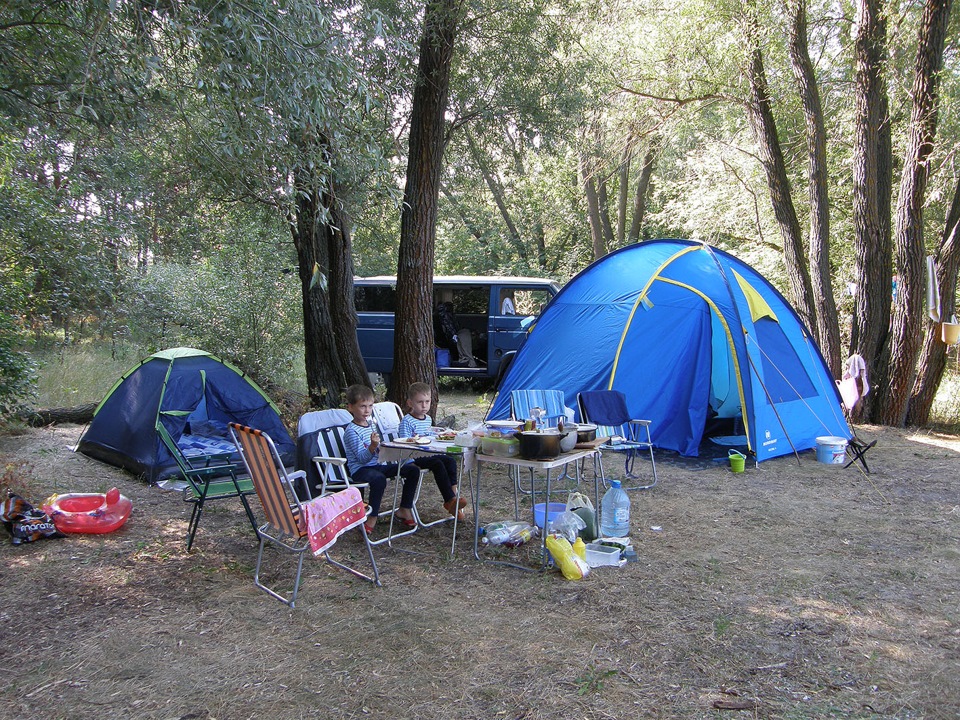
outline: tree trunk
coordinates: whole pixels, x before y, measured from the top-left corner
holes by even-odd
[[[595,175],[595,180],[597,191],[597,196],[602,229],[605,242],[605,247],[609,249],[614,247],[614,234],[610,219],[609,208],[609,203],[606,179],[600,176]]]
[[[774,119],[756,28],[752,24],[748,28],[752,50],[750,73],[751,101],[748,105],[748,115],[758,144],[760,158],[765,170],[775,216],[781,233],[786,270],[791,287],[795,308],[806,326],[814,333],[817,325],[810,278],[806,264],[800,227],[792,200],[790,186]]]
[[[821,350],[833,375],[840,378],[841,362],[840,335],[830,269],[829,207],[826,141],[822,106],[813,66],[809,56],[807,37],[806,0],[796,0],[792,11],[792,20],[789,46],[792,65],[805,115],[808,158],[808,188],[810,204],[809,266],[815,306],[820,310],[817,314],[818,325],[814,330]]]
[[[397,303],[395,326],[394,370],[387,396],[399,403],[403,403],[406,388],[413,382],[422,381],[434,388],[433,410],[436,405],[436,372],[432,315],[434,253],[436,222],[443,154],[445,143],[444,131],[454,42],[463,8],[462,0],[430,0],[426,4],[417,75],[412,104],[408,162],[401,223],[397,281]]]
[[[584,190],[587,206],[592,239],[594,260],[599,259],[606,254],[601,218],[600,205],[594,176],[588,160],[585,156],[581,156],[580,164]]]
[[[71,407],[28,409],[18,412],[17,416],[30,426],[37,427],[59,423],[83,424],[91,421],[99,403],[94,402]]]
[[[923,205],[929,172],[928,160],[936,137],[938,113],[938,93],[951,0],[926,0],[921,19],[912,95],[913,103],[910,128],[897,205],[895,242],[896,262],[899,278],[890,334],[888,381],[877,389],[881,423],[901,427],[905,422],[916,375],[916,363],[922,342],[925,254],[923,234]]]
[[[887,101],[882,69],[886,60],[885,30],[886,26],[882,0],[857,0],[855,103],[856,110],[853,155],[853,204],[856,296],[850,352],[863,356],[872,385],[883,383],[886,373],[880,353],[889,326],[892,277],[890,261],[891,243],[889,228],[890,190],[892,186],[892,156]],[[860,404],[860,414],[871,419],[875,393],[870,393]]]
[[[645,154],[640,176],[636,188],[634,198],[633,214],[628,239],[628,243],[637,243],[640,239],[640,230],[645,214],[646,200],[648,195],[657,152],[657,143],[652,141]]]
[[[907,425],[921,426],[927,424],[934,400],[947,364],[947,346],[941,339],[939,324],[927,317],[925,324],[927,330],[918,366],[918,376],[911,396],[907,419]],[[956,310],[956,288],[960,263],[960,177],[958,177],[953,198],[939,246],[935,255],[937,285],[940,291],[942,321],[949,321]]]
[[[523,260],[527,259],[527,250],[522,240],[519,232],[513,220],[506,203],[505,194],[498,178],[493,175],[489,169],[481,151],[477,146],[468,130],[466,134],[471,153],[481,172],[482,176],[507,227],[509,241],[516,251],[519,258]]]
[[[617,213],[617,224],[615,240],[617,247],[623,246],[625,242],[626,228],[627,200],[629,192],[629,184],[632,150],[629,146],[623,151],[619,171],[618,198]]]
[[[330,194],[326,199],[329,221],[323,228],[329,250],[330,265],[329,292],[332,323],[335,343],[342,366],[345,386],[370,383],[357,338],[357,316],[354,301],[354,267],[353,262],[350,218],[334,194]]]
[[[301,283],[304,325],[305,363],[308,397],[312,408],[339,407],[343,372],[336,346],[330,306],[329,287],[330,267],[329,248],[324,232],[320,184],[322,180],[313,173],[302,168],[295,171],[296,205],[296,221],[291,224],[291,231],[298,258],[298,266]]]

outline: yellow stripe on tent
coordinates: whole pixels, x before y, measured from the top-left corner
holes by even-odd
[[[642,302],[646,303],[650,307],[654,306],[646,297],[651,285],[661,272],[665,270],[672,262],[689,252],[701,249],[701,246],[689,246],[679,251],[663,262],[651,276],[639,294],[629,314],[623,329],[615,355],[607,388],[612,391],[622,349],[628,332],[637,309]]]
[[[713,312],[718,318],[725,331],[729,346],[734,368],[741,408],[741,414],[744,426],[748,449],[753,450],[750,440],[750,431],[748,413],[747,414],[741,371],[736,353],[731,331],[724,317],[712,300],[699,290],[687,284],[672,279],[656,277],[656,280],[683,288],[697,295],[706,302]],[[612,373],[608,390],[612,388],[614,378]],[[644,289],[645,294],[650,283]],[[624,342],[621,338],[621,347]],[[614,374],[616,369],[616,362],[614,368]]]
[[[779,322],[778,318],[768,304],[754,287],[744,278],[733,269],[733,273],[744,295],[751,314],[751,319],[754,323],[758,320],[764,317],[772,318],[775,322]]]

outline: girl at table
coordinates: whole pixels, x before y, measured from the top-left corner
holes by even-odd
[[[451,515],[456,514],[461,521],[464,517],[462,508],[466,506],[466,500],[458,496],[457,463],[453,457],[443,454],[433,454],[415,458],[411,462],[419,468],[432,472],[443,499],[443,507]],[[410,385],[407,392],[407,403],[408,412],[401,420],[398,430],[398,437],[434,436],[432,419],[428,414],[431,404],[432,395],[430,387],[424,383],[418,382]]]
[[[369,487],[369,504],[372,512],[363,527],[369,536],[376,524],[388,478],[397,477],[398,467],[397,463],[379,463],[380,439],[371,420],[374,402],[374,392],[368,387],[360,384],[350,386],[346,393],[347,409],[353,418],[344,431],[344,446],[347,463],[352,479],[358,484],[367,483]],[[412,510],[418,487],[419,470],[412,465],[400,468],[400,474],[404,480],[401,494],[400,507],[396,510],[395,517],[400,524],[411,528],[417,526]]]

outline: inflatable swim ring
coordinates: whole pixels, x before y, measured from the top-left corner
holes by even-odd
[[[77,493],[58,495],[49,503],[43,506],[44,511],[51,517],[58,531],[65,533],[99,534],[112,532],[122,526],[128,518],[132,509],[132,502],[126,497],[120,494],[116,487],[105,493]]]

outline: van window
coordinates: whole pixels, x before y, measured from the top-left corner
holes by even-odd
[[[357,312],[371,312],[394,313],[396,308],[396,291],[394,287],[386,285],[373,286],[355,285],[355,308]]]
[[[550,300],[552,296],[546,289],[534,289],[532,290],[516,290],[514,294],[514,302],[517,314],[524,316],[538,315]]]

